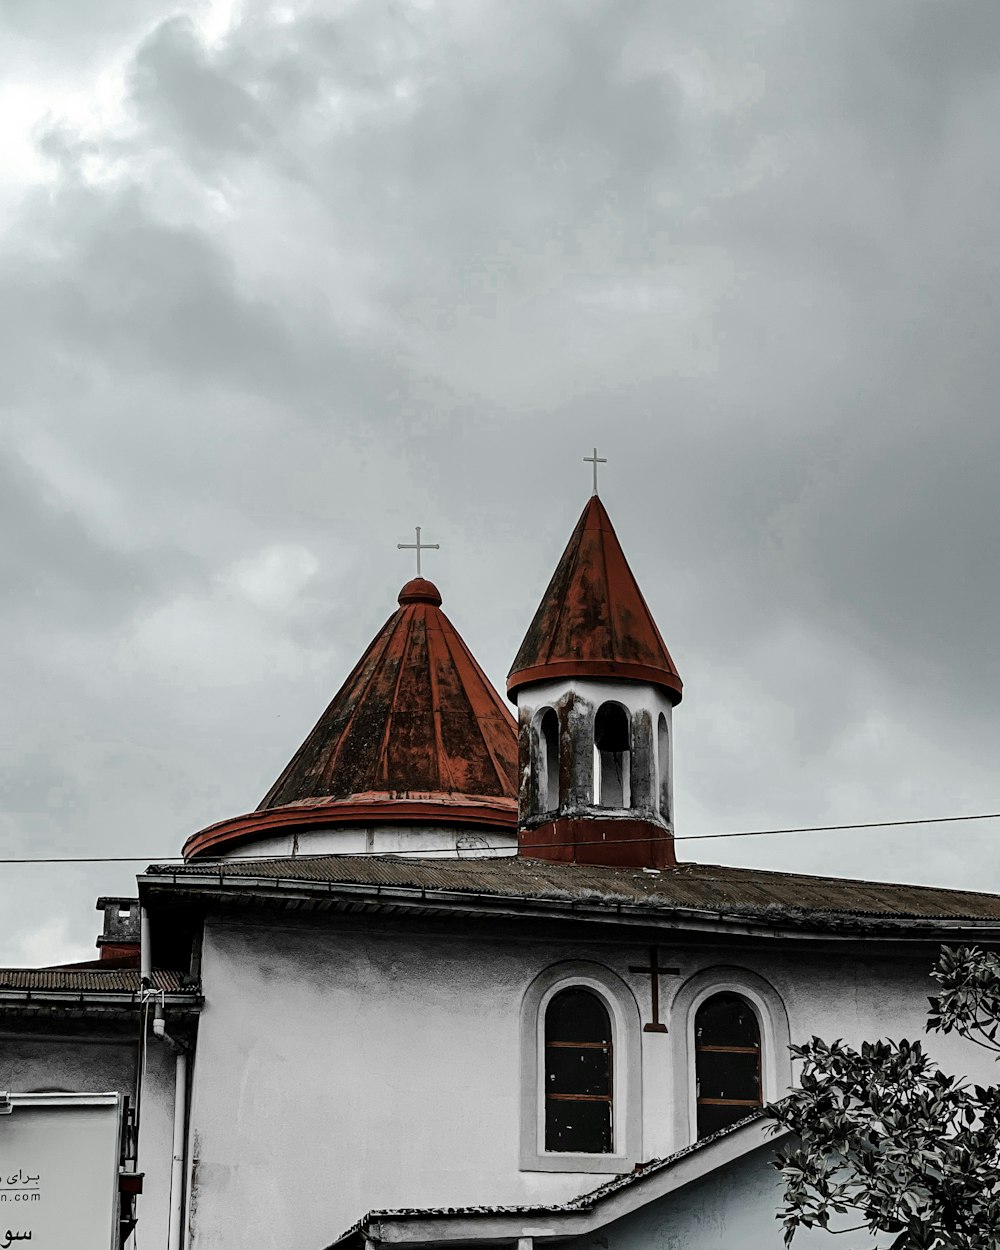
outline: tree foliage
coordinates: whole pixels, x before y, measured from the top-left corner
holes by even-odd
[[[1000,1088],[982,1087],[940,1071],[917,1040],[865,1042],[858,1051],[839,1040],[830,1044],[816,1038],[791,1052],[804,1063],[800,1087],[772,1109],[776,1119],[796,1135],[799,1144],[786,1149],[775,1163],[785,1178],[783,1218],[786,1246],[799,1228],[818,1228],[891,1237],[891,1250],[1000,1250]],[[928,1032],[955,1033],[1000,1055],[1000,956],[975,948],[943,949],[932,975],[940,990],[930,1001]]]

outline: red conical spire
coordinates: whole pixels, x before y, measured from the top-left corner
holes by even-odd
[[[587,503],[538,608],[514,662],[507,683],[508,696],[513,699],[518,689],[530,683],[577,676],[625,679],[656,684],[675,704],[681,700],[682,682],[627,561],[607,512],[596,494]]]
[[[222,847],[283,829],[371,823],[472,825],[512,830],[516,822],[517,739],[515,721],[440,606],[442,597],[432,582],[417,577],[402,587],[397,611],[390,617],[255,812],[215,825],[193,836],[184,848],[186,857],[215,853]]]
[[[313,798],[344,798],[361,793],[409,794],[439,793],[516,798],[516,730],[513,718],[442,610],[439,590],[426,579],[412,579],[399,594],[400,608],[392,615],[260,805],[260,810]]]

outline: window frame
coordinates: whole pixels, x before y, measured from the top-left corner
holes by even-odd
[[[693,1047],[696,1090],[696,1120],[698,1115],[698,1108],[705,1106],[728,1106],[746,1108],[736,1119],[741,1119],[763,1106],[763,1041],[758,1011],[745,995],[720,990],[704,998],[694,1012],[694,1043]],[[699,1056],[703,1054],[721,1054],[755,1054],[758,1096],[755,1100],[745,1099],[725,1099],[703,1098],[698,1091],[699,1069]],[[757,1042],[755,1046],[699,1044],[697,1037],[697,1027],[699,1012],[714,1000],[723,996],[737,999],[748,1006],[752,1012],[757,1033]],[[699,1140],[703,1139],[699,1132]]]
[[[680,1149],[698,1142],[695,1020],[699,1008],[710,998],[720,993],[732,993],[747,1002],[756,1015],[760,1039],[761,1105],[765,1106],[786,1094],[792,1086],[789,1023],[784,1003],[775,988],[759,974],[738,966],[716,966],[697,972],[679,987],[667,1007],[672,1039],[671,1055],[674,1077],[673,1149]]]
[[[629,987],[612,970],[585,961],[568,961],[541,971],[526,989],[522,1002],[521,1032],[520,1171],[599,1173],[610,1175],[629,1170],[641,1159],[642,1123],[641,1026],[638,1005]],[[548,1005],[559,991],[577,987],[593,992],[607,1010],[611,1027],[612,1147],[611,1153],[558,1152],[545,1150],[546,1105],[545,1084],[545,1013]]]
[[[616,1097],[614,1059],[614,1031],[610,1012],[603,997],[594,993],[590,987],[575,984],[559,988],[548,997],[542,1015],[543,1043],[543,1077],[542,1096],[546,1102],[543,1110],[545,1139],[549,1136],[550,1103],[583,1101],[606,1104],[608,1108],[611,1136],[611,1149],[593,1153],[610,1154],[614,1149],[615,1106]],[[607,1093],[593,1094],[577,1092],[554,1092],[545,1085],[545,1076],[551,1061],[549,1050],[599,1050],[605,1052],[607,1057]],[[579,991],[590,996],[598,1003],[606,1018],[608,1034],[606,1042],[587,1041],[575,1042],[568,1040],[549,1040],[549,1014],[559,997],[574,991]],[[553,1151],[549,1153],[580,1153],[567,1151]]]

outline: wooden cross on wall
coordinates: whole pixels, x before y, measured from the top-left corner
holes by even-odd
[[[633,973],[649,974],[651,982],[651,1008],[652,1020],[643,1026],[644,1032],[668,1033],[667,1026],[659,1020],[659,977],[665,975],[680,975],[680,968],[659,966],[657,949],[655,945],[650,947],[650,961],[648,967],[635,966],[629,965],[629,971]]]

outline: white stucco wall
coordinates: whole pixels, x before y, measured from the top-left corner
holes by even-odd
[[[461,934],[446,927],[397,929],[373,916],[369,920],[273,924],[209,919],[203,949],[203,978],[207,1001],[200,1027],[191,1120],[193,1165],[191,1250],[236,1250],[251,1227],[258,1250],[319,1250],[369,1209],[560,1201],[594,1187],[601,1175],[519,1170],[520,1010],[525,991],[540,971],[561,960],[591,960],[633,985],[643,1022],[649,1020],[649,980],[627,972],[630,964],[646,964],[649,946],[633,941],[592,944],[533,938],[513,924],[488,935]],[[793,1041],[817,1034],[856,1042],[879,1035],[918,1036],[923,1031],[928,961],[859,960],[836,953],[786,953],[736,946],[708,951],[687,947],[675,936],[661,947],[662,961],[680,967],[679,977],[665,979],[663,1001],[670,1034],[642,1033],[643,1158],[665,1156],[681,1144],[674,1066],[684,1022],[672,1019],[671,1004],[689,978],[715,966],[749,969],[770,983],[785,1002]],[[947,1066],[990,1080],[996,1076],[989,1058],[960,1042],[934,1038],[928,1048]]]
[[[782,1196],[782,1178],[770,1165],[776,1148],[764,1146],[681,1190],[654,1201],[627,1216],[600,1228],[594,1234],[565,1242],[567,1250],[749,1250],[784,1250],[782,1226],[774,1217]],[[845,1237],[816,1230],[800,1230],[795,1237],[792,1250],[839,1250]],[[875,1242],[859,1233],[848,1245],[863,1244],[872,1250],[889,1245],[891,1237]]]
[[[0,1088],[21,1092],[48,1090],[97,1093],[113,1091],[133,1097],[137,1039],[102,1033],[98,1030],[86,1035],[62,1035],[34,1036],[0,1032]],[[139,1168],[144,1174],[144,1190],[137,1203],[139,1245],[145,1247],[165,1247],[168,1215],[173,1097],[173,1060],[159,1043],[152,1040],[148,1054],[140,1125]]]
[[[454,827],[373,825],[372,826],[320,828],[258,838],[220,851],[220,858],[257,858],[325,854],[356,854],[369,853],[390,854],[399,852],[414,853],[425,850],[455,856],[471,857],[497,850],[510,853],[517,848],[516,832],[503,833],[490,830]]]

